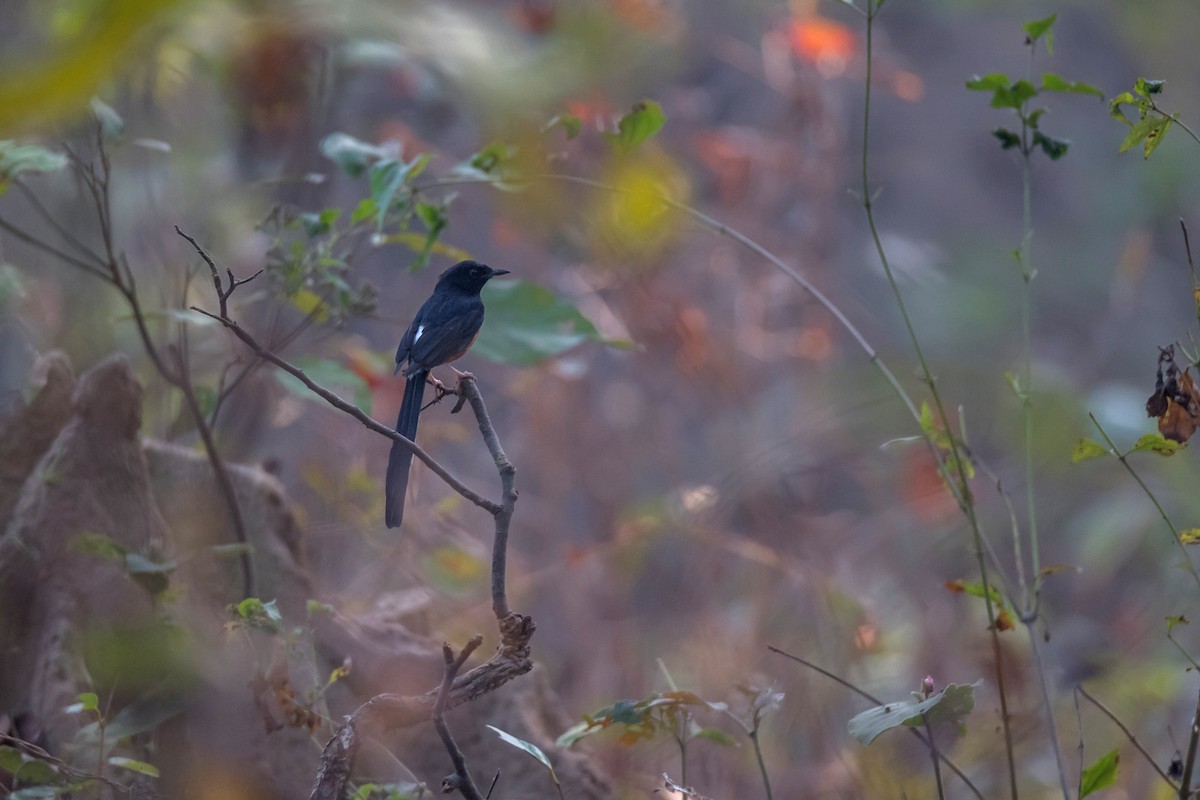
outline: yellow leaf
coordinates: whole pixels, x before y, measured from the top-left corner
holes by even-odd
[[[317,322],[325,322],[328,317],[328,310],[322,298],[310,290],[306,289],[301,289],[289,298],[292,305],[304,313],[312,315]]]

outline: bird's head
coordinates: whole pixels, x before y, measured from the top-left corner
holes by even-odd
[[[477,292],[493,277],[509,274],[509,270],[499,269],[494,269],[485,264],[471,260],[466,260],[458,263],[446,270],[439,278],[438,285],[448,285],[460,290],[468,292]]]

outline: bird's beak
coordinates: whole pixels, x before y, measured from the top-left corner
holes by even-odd
[[[505,269],[492,269],[492,273],[490,277],[496,277],[508,274],[510,274],[510,271]]]

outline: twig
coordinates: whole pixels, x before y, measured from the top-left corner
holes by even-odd
[[[1075,690],[1089,701],[1115,724],[1125,735],[1133,745],[1160,776],[1172,789],[1176,788],[1175,784],[1158,765],[1154,758],[1141,744],[1129,729],[1108,707],[1085,690],[1081,685],[1076,685]]]
[[[471,778],[464,755],[454,740],[444,717],[452,685],[457,674],[467,659],[482,643],[482,635],[476,634],[464,647],[456,658],[449,643],[443,643],[444,674],[432,715],[435,727],[451,758],[455,772],[442,780],[442,793],[449,793],[456,790],[469,800],[484,800]]]
[[[1168,528],[1183,557],[1183,562],[1196,583],[1200,588],[1200,574],[1192,562],[1188,549],[1184,544],[1178,529],[1172,521],[1163,507],[1149,487],[1129,462],[1127,453],[1122,453],[1117,447],[1115,443],[1093,413],[1089,412],[1089,417],[1113,453],[1133,478],[1151,502]]]
[[[1178,795],[1180,800],[1188,800],[1192,793],[1191,787],[1194,767],[1196,761],[1198,745],[1200,745],[1200,698],[1198,698],[1197,705],[1190,728],[1188,751],[1184,762],[1182,776]]]
[[[802,658],[768,644],[768,650],[798,663],[832,680],[878,706],[884,705],[884,701],[872,695],[849,681]],[[979,800],[985,800],[984,795],[965,774],[946,754],[935,747],[930,739],[918,729],[910,727],[906,729],[922,742],[927,748],[936,753],[941,762],[957,775]]]
[[[13,747],[32,757],[48,763],[53,766],[65,776],[79,780],[93,780],[98,781],[113,789],[126,794],[130,791],[130,787],[104,776],[77,769],[33,743],[16,736],[0,732],[0,743]]]

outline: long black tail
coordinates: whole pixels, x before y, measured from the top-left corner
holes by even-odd
[[[412,455],[410,451],[398,442],[392,442],[385,482],[385,520],[388,528],[399,527],[402,520]],[[396,427],[396,431],[410,440],[415,441],[425,385],[428,372],[421,369],[408,375],[403,399]]]

